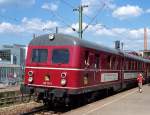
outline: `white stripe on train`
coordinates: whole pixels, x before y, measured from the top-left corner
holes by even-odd
[[[82,68],[84,69],[76,68],[61,68],[47,67],[36,67],[26,66],[26,68],[31,69],[43,69],[56,70],[67,70],[80,71],[130,71],[130,72],[134,71],[135,72],[139,72],[137,71],[141,72],[143,70],[113,70],[109,69],[111,70],[107,69],[96,69]]]

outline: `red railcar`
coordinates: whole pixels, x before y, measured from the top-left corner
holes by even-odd
[[[119,50],[109,48],[86,41],[75,37],[62,34],[48,34],[46,35],[38,36],[31,41],[28,47],[28,51],[27,55],[25,72],[24,85],[27,89],[27,87],[38,94],[38,98],[46,102],[55,103],[53,102],[58,102],[62,101],[68,104],[71,99],[84,97],[89,98],[93,97],[99,90],[104,89],[111,89],[116,91],[136,85],[136,77],[139,72],[143,73],[144,77],[148,80],[150,75],[150,61],[146,59],[140,57],[125,53]]]

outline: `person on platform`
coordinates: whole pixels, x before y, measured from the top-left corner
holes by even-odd
[[[144,79],[141,73],[139,73],[137,77],[138,86],[139,88],[139,92],[142,93],[142,87]]]

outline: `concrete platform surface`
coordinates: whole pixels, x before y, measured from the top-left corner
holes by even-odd
[[[138,88],[130,89],[132,90],[125,91],[122,93],[117,94],[113,96],[109,97],[106,98],[93,103],[87,105],[76,109],[66,113],[63,114],[66,115],[150,115],[150,86],[146,85],[143,88],[143,92],[141,93],[138,92]]]
[[[0,89],[0,93],[4,92],[15,91],[19,91],[20,90],[20,86],[9,86],[1,88]]]

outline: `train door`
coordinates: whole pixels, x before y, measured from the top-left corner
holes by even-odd
[[[91,81],[90,68],[91,65],[89,64],[91,63],[90,59],[91,55],[90,57],[90,52],[89,51],[85,51],[84,60],[84,66],[85,70],[83,74],[84,74],[84,85],[89,85]]]
[[[95,61],[95,54],[91,52],[89,55],[89,73],[91,84],[93,84],[94,83],[96,79],[95,70],[96,69],[95,66],[96,68]]]
[[[86,80],[87,78],[89,82],[90,80],[90,84],[93,84],[97,81],[96,78],[98,72],[99,64],[99,55],[92,52],[86,51],[85,54],[85,66],[86,70],[85,74],[86,76]]]
[[[99,75],[99,70],[100,64],[99,66],[100,62],[100,58],[99,54],[95,54],[94,57],[94,82],[97,82],[99,80],[97,79]]]

